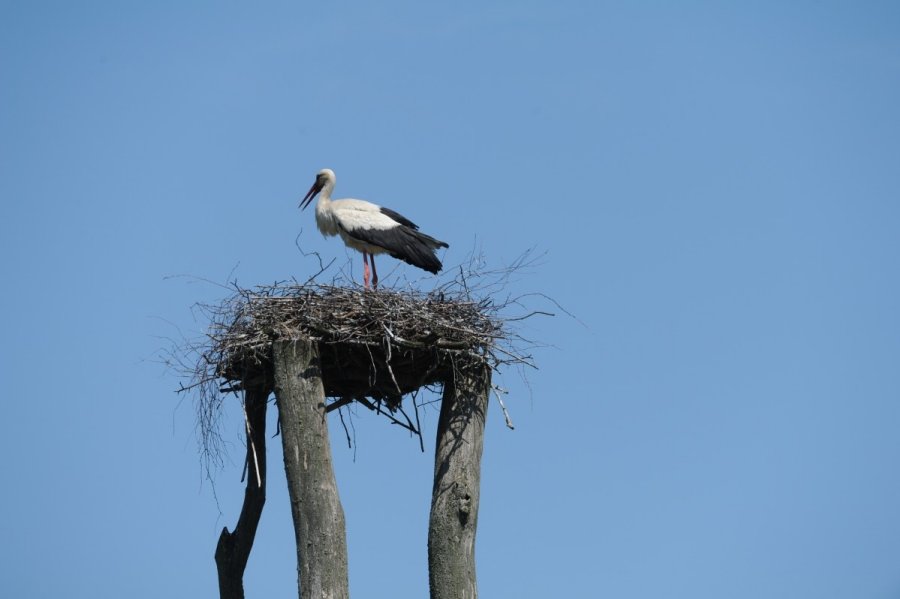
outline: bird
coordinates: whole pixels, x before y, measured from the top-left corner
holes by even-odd
[[[326,168],[318,172],[314,183],[301,201],[299,206],[302,211],[318,196],[315,212],[317,227],[324,237],[339,235],[348,247],[360,251],[363,255],[364,288],[368,289],[370,276],[369,263],[371,259],[372,286],[377,290],[378,278],[374,258],[376,254],[386,253],[395,258],[434,274],[442,270],[442,264],[436,254],[437,249],[450,247],[447,243],[434,238],[420,231],[418,226],[407,218],[395,211],[367,201],[356,199],[330,199],[337,179],[333,170]]]

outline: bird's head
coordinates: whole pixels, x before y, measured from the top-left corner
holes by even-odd
[[[331,169],[325,168],[318,172],[314,183],[301,201],[299,207],[304,210],[312,201],[319,192],[329,184],[333,188],[335,181],[335,174]]]

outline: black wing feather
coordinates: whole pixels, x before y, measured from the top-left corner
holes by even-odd
[[[405,226],[418,231],[419,227],[416,224],[397,212],[388,208],[380,207],[381,213],[387,216],[393,220]]]
[[[434,252],[440,247],[449,247],[447,243],[438,240],[411,227],[402,224],[388,229],[344,229],[348,234],[358,240],[384,249],[393,257],[435,274],[441,270],[442,264]]]

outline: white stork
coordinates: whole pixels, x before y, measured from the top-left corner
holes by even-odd
[[[442,265],[435,253],[437,249],[450,247],[447,244],[419,231],[417,225],[397,212],[366,201],[355,199],[330,199],[336,179],[333,171],[326,168],[318,172],[315,182],[300,203],[300,208],[304,210],[318,193],[319,197],[316,206],[316,224],[323,236],[340,235],[347,246],[362,252],[364,264],[364,287],[369,288],[369,257],[371,256],[372,285],[377,288],[378,278],[373,255],[384,253],[435,274],[441,270]]]

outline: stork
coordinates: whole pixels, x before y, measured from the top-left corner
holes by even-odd
[[[300,203],[300,208],[304,209],[319,195],[315,210],[317,227],[324,237],[339,235],[347,246],[363,253],[364,273],[364,287],[368,289],[370,276],[369,263],[371,259],[372,286],[377,289],[378,279],[374,258],[376,254],[387,253],[397,259],[435,274],[441,270],[442,264],[435,254],[437,249],[450,247],[446,243],[419,231],[417,225],[397,212],[366,201],[355,199],[330,199],[336,180],[333,170],[325,168],[318,172],[314,183]]]

